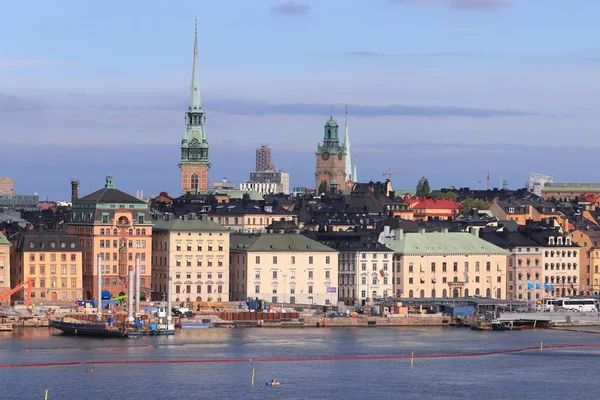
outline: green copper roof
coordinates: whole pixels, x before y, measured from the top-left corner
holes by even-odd
[[[230,230],[221,225],[212,221],[205,221],[197,219],[183,219],[174,217],[169,220],[161,219],[153,221],[154,230],[182,231],[191,232],[198,232],[207,231],[213,232],[217,231],[228,232]]]
[[[0,245],[6,245],[10,246],[11,244],[7,237],[2,233],[0,233]]]
[[[230,241],[230,249],[254,252],[336,252],[335,250],[300,234],[289,234],[232,234]]]
[[[471,233],[457,232],[450,232],[446,233],[440,232],[422,232],[417,233],[403,233],[401,240],[395,240],[387,246],[399,254],[423,254],[440,255],[445,254],[449,255],[464,254],[498,254],[503,255],[508,254],[505,250],[486,241],[477,237]]]
[[[595,185],[593,186],[564,186],[559,187],[553,186],[542,187],[542,192],[578,192],[582,193],[595,192],[600,190],[600,185]]]
[[[264,200],[263,196],[259,192],[253,191],[244,191],[236,189],[219,189],[215,191],[216,195],[220,194],[224,194],[228,195],[232,199],[242,199],[244,194],[250,194],[250,200],[255,201],[260,201]]]

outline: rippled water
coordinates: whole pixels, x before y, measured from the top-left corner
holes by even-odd
[[[44,389],[49,388],[49,399],[175,399],[316,399],[466,399],[546,398],[596,399],[598,387],[597,369],[600,358],[600,346],[556,350],[548,349],[501,355],[435,359],[416,359],[411,369],[409,359],[342,361],[296,361],[256,363],[255,388],[250,387],[252,364],[248,363],[157,364],[32,367],[0,369],[0,399],[43,399]],[[215,359],[274,357],[306,357],[363,355],[458,354],[536,346],[543,342],[545,346],[575,343],[600,343],[600,334],[540,330],[513,332],[477,332],[462,328],[329,328],[273,329],[183,329],[174,337],[151,337],[136,339],[94,339],[66,337],[43,329],[8,332],[0,332],[0,363],[43,363],[68,361],[119,360]],[[270,388],[264,384],[273,377],[282,383],[280,387]],[[94,373],[86,372],[86,368],[94,368]]]

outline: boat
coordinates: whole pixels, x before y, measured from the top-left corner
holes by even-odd
[[[13,324],[3,323],[4,324],[0,324],[0,331],[12,331],[13,329]]]
[[[486,321],[480,320],[476,320],[478,321],[474,321],[471,325],[471,330],[482,331],[490,330],[494,329],[485,322]]]
[[[146,328],[136,329],[128,331],[127,336],[130,338],[149,335],[150,336],[164,336],[175,335],[175,329],[168,329],[167,324],[158,324],[152,323]]]
[[[504,321],[494,320],[491,324],[493,330],[498,331],[519,331],[523,329],[519,326],[515,326],[514,321]]]
[[[49,327],[61,330],[64,334],[69,335],[95,337],[104,337],[108,338],[117,337],[124,338],[128,333],[128,329],[123,327],[118,327],[110,326],[108,323],[99,321],[83,321],[71,319],[66,320],[62,319],[60,320],[49,320]]]
[[[280,382],[274,381],[267,381],[266,384],[268,386],[275,387],[280,386]]]
[[[184,328],[213,328],[214,324],[210,322],[194,321],[186,321],[181,323],[181,327]]]

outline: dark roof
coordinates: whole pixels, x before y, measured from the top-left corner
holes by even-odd
[[[248,251],[255,252],[299,252],[303,251],[314,252],[336,252],[333,249],[323,245],[305,236],[298,234],[291,234],[287,233],[281,234],[239,234],[235,233],[230,236],[230,250]]]
[[[519,232],[514,232],[506,230],[505,231],[487,232],[486,231],[480,232],[480,238],[489,242],[499,247],[505,248],[520,247],[536,247],[540,246],[540,244],[528,237]]]
[[[77,200],[74,204],[81,203],[116,203],[139,204],[146,204],[145,202],[134,197],[124,192],[117,189],[111,188],[103,188],[85,196]]]
[[[359,251],[363,250],[378,251],[385,251],[394,252],[384,245],[378,242],[379,234],[374,232],[363,231],[355,232],[341,232],[329,231],[325,232],[307,231],[302,234],[322,244],[339,251]]]
[[[76,236],[60,231],[27,231],[19,235],[17,240],[16,251],[25,252],[31,251],[40,252],[44,251],[49,252],[79,252],[83,251],[80,241]]]

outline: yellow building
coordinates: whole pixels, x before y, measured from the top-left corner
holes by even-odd
[[[84,250],[83,269],[84,299],[92,299],[97,297],[98,256],[102,257],[103,275],[102,289],[114,296],[127,293],[126,284],[129,268],[135,268],[136,259],[140,258],[140,298],[144,299],[150,296],[151,273],[150,266],[152,231],[152,224],[147,203],[119,190],[115,189],[112,177],[107,176],[105,187],[73,202],[68,222],[68,232],[79,237]]]
[[[10,254],[11,244],[7,238],[4,234],[0,232],[0,294],[7,292],[11,287],[10,272],[11,270],[10,265]]]
[[[579,253],[579,269],[580,291],[587,295],[597,295],[600,291],[600,231],[594,230],[581,229],[573,231],[569,236],[573,242],[580,246]]]
[[[153,299],[158,300],[166,300],[168,280],[171,276],[172,287],[170,288],[174,302],[189,302],[202,301],[225,302],[229,301],[229,241],[230,231],[222,226],[211,221],[202,221],[190,215],[174,218],[166,214],[163,218],[154,220],[154,225],[152,245],[152,281]]]
[[[244,301],[257,298],[271,303],[321,305],[336,305],[338,300],[338,252],[300,234],[276,233],[278,234],[234,234],[231,238],[230,255],[231,285],[232,301]]]
[[[32,302],[52,303],[57,302],[70,302],[81,299],[83,294],[82,277],[82,248],[79,240],[76,236],[57,231],[31,230],[19,235],[13,243],[11,258],[11,283],[12,287],[31,279],[32,283],[31,292]],[[25,291],[21,290],[12,296],[12,300],[23,300]]]
[[[501,299],[506,299],[506,272],[507,252],[501,248],[483,240],[478,237],[478,229],[474,229],[473,233],[453,232],[446,230],[439,232],[426,232],[422,229],[417,233],[406,233],[397,229],[395,239],[386,246],[395,251],[395,293],[397,297],[420,298],[430,297],[435,298],[478,296]]]

